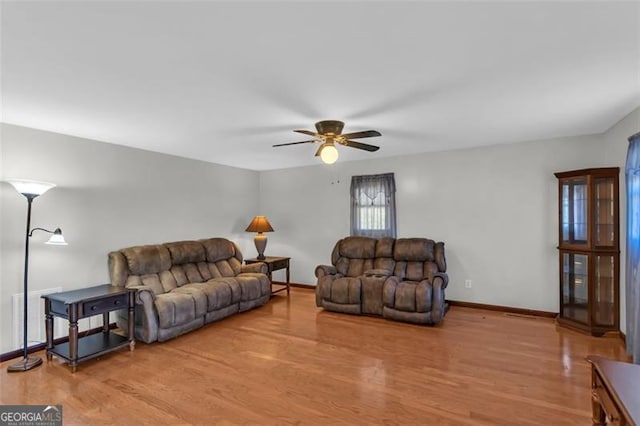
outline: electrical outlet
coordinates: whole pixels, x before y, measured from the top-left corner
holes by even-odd
[[[464,287],[468,289],[472,288],[472,280],[470,279],[466,279],[464,285],[466,286]]]

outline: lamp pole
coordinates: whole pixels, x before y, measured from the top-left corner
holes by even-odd
[[[30,358],[28,355],[28,329],[27,325],[28,319],[28,273],[29,251],[30,228],[31,212],[33,199],[39,195],[37,194],[23,194],[27,199],[28,203],[25,242],[24,272],[23,289],[23,359],[20,361],[9,366],[8,369],[9,372],[16,371],[26,371],[36,367],[42,363],[42,358],[35,356]]]
[[[41,228],[35,228],[30,231],[31,212],[33,200],[55,186],[55,184],[45,182],[23,179],[7,179],[7,183],[11,184],[18,192],[27,198],[28,205],[27,214],[25,244],[24,270],[23,293],[23,357],[20,361],[8,366],[7,372],[17,372],[26,371],[36,367],[42,364],[42,359],[36,356],[32,357],[28,357],[28,276],[29,254],[29,240],[34,230],[42,230],[47,232],[53,234],[49,241],[45,244],[67,245],[62,236],[62,231],[57,227],[55,231],[51,231]]]

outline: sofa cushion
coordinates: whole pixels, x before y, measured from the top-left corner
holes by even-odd
[[[200,282],[206,281],[201,274],[197,265],[192,263],[186,263],[188,264],[177,265],[171,266],[171,272],[175,279],[178,286],[181,286],[187,283]]]
[[[183,289],[178,288],[170,292],[157,295],[154,301],[158,316],[158,323],[160,328],[169,328],[189,323],[195,319],[204,315],[206,311],[206,298],[202,292],[192,292],[186,291],[178,292]]]
[[[352,277],[356,277],[361,275],[367,270],[374,268],[374,262],[376,246],[376,239],[368,237],[363,237],[354,236],[347,237],[339,241],[334,248],[332,255],[332,261],[338,273],[345,276]]]
[[[430,261],[435,261],[434,250],[435,241],[422,238],[401,238],[396,241],[393,254],[394,261],[415,261],[419,262]]]
[[[332,302],[342,304],[359,304],[361,300],[361,279],[358,277],[343,277],[335,280],[331,283],[329,300]]]
[[[189,263],[205,262],[206,258],[204,246],[200,242],[194,241],[182,241],[180,242],[165,243],[164,246],[169,250],[171,257],[172,265],[179,265]]]
[[[432,301],[431,303],[432,291],[431,286],[428,282],[424,281],[420,283],[404,281],[398,284],[395,290],[393,305],[389,307],[399,311],[412,312],[427,312],[431,310]]]
[[[393,251],[395,243],[395,239],[390,237],[379,238],[375,247],[375,258],[393,258]]]
[[[241,301],[255,300],[270,293],[270,284],[267,279],[262,279],[258,275],[260,274],[247,273],[236,276],[235,278],[240,286],[241,290]]]
[[[351,258],[341,257],[336,264],[336,270],[340,273],[345,276],[352,277],[358,277],[364,274],[364,272],[368,270],[375,269],[373,259],[365,259]]]
[[[121,250],[127,261],[128,268],[131,275],[137,275],[156,274],[162,271],[168,270],[171,266],[171,257],[167,248],[161,245],[147,245],[128,248]]]
[[[217,261],[210,269],[213,271],[217,269],[219,276],[226,277],[234,277],[240,273],[241,273],[241,261],[240,263],[236,257],[230,257],[232,258]]]
[[[192,283],[184,285],[179,289],[196,289],[201,292],[206,296],[206,311],[210,312],[226,308],[227,307],[240,301],[241,291],[240,286],[232,279],[227,279],[215,280],[215,279],[201,283]]]
[[[341,257],[361,259],[372,259],[375,257],[376,239],[368,237],[347,237],[340,241],[339,253]]]
[[[235,245],[230,241],[224,238],[210,238],[212,239],[201,240],[200,242],[204,247],[207,261],[211,263],[215,263],[221,260],[227,260],[236,256]]]

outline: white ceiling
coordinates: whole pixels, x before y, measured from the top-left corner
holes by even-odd
[[[2,2],[2,122],[15,124],[249,169],[264,170],[318,164],[313,144],[274,148],[270,145],[306,139],[292,129],[312,129],[316,120],[335,119],[346,121],[345,132],[378,129],[384,136],[360,141],[381,145],[376,154],[340,147],[340,161],[355,160],[603,132],[640,104],[640,2],[589,1],[583,2],[386,1],[262,2],[181,1],[43,1]]]

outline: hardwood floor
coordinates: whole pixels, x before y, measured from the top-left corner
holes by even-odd
[[[423,327],[376,318],[325,312],[315,307],[313,291],[293,287],[289,299],[282,292],[261,308],[219,321],[168,342],[148,345],[138,342],[134,353],[123,350],[80,364],[75,375],[57,358],[28,373],[6,373],[10,361],[0,364],[0,404],[62,404],[64,424],[386,424],[571,425],[590,425],[590,368],[584,358],[588,353],[627,361],[620,338],[594,338],[556,327],[551,319],[521,316],[453,306],[439,327]]]

